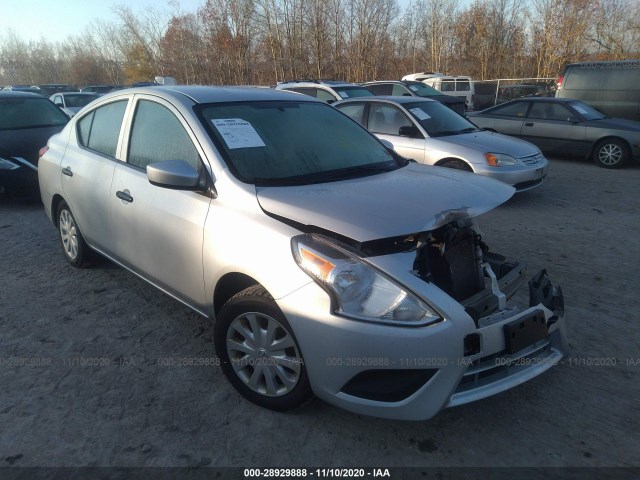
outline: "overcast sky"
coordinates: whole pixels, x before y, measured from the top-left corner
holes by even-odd
[[[87,26],[94,20],[113,21],[117,19],[112,10],[113,6],[119,4],[126,4],[135,11],[142,11],[147,8],[161,9],[166,8],[173,12],[176,2],[171,3],[167,0],[130,0],[126,2],[115,0],[0,0],[0,35],[6,35],[8,28],[12,30],[24,40],[38,40],[42,38],[52,42],[62,41],[70,36],[74,36],[84,31]],[[179,0],[178,4],[181,11],[185,13],[193,13],[207,0]]]

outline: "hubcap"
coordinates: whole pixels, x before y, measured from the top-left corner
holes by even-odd
[[[226,345],[230,361],[234,370],[238,376],[251,390],[265,396],[274,397],[285,395],[293,390],[297,384],[300,376],[302,361],[294,340],[290,333],[275,319],[262,313],[250,312],[236,317],[232,322],[227,332]]]
[[[605,144],[599,151],[599,159],[602,164],[607,165],[613,165],[617,164],[620,160],[622,156],[622,152],[621,148],[617,145],[613,144]]]
[[[61,238],[64,250],[69,259],[75,260],[78,254],[78,245],[77,228],[73,217],[68,210],[63,210],[60,215],[59,225]]]

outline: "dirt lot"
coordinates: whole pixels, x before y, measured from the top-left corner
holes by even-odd
[[[637,312],[640,293],[640,164],[618,171],[607,171],[583,160],[553,159],[548,180],[541,188],[519,195],[480,220],[485,239],[495,251],[528,261],[530,275],[546,267],[554,283],[563,286],[572,355],[564,363],[526,384],[492,398],[444,411],[428,422],[403,423],[358,416],[317,401],[294,413],[283,414],[266,411],[239,398],[216,366],[161,366],[165,359],[215,358],[209,322],[124,270],[107,262],[89,269],[77,270],[66,264],[55,231],[39,205],[3,198],[0,202],[0,394],[0,462],[5,466],[284,466],[307,465],[332,466],[640,466],[640,319]]]

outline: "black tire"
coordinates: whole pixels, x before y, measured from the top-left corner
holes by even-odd
[[[439,165],[440,166],[448,168],[456,169],[465,171],[472,172],[472,170],[467,163],[461,160],[457,160],[453,159],[455,160],[449,160],[444,162]]]
[[[79,268],[85,265],[90,255],[90,249],[86,243],[74,217],[69,207],[65,201],[61,201],[58,206],[56,218],[62,248],[65,256],[71,265]]]
[[[593,152],[593,159],[601,168],[614,169],[620,168],[625,164],[626,164],[630,157],[629,147],[624,141],[617,139],[604,139],[597,144]]]
[[[260,406],[277,411],[286,411],[297,407],[307,402],[313,396],[301,352],[289,323],[273,299],[261,285],[254,285],[237,294],[227,301],[217,316],[214,329],[214,341],[217,354],[221,362],[221,367],[228,380],[237,391],[248,400]],[[254,335],[259,328],[264,335],[243,336],[237,328],[250,330]],[[253,343],[255,337],[259,337],[265,341]],[[272,342],[267,338],[272,327]],[[238,344],[243,349],[233,348]],[[276,349],[280,346],[286,347],[281,349]]]

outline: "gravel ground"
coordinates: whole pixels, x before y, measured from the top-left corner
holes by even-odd
[[[209,322],[128,272],[107,262],[82,270],[71,268],[63,257],[55,231],[39,204],[0,198],[0,460],[3,466],[348,466],[640,466],[640,325],[638,315],[640,256],[639,190],[640,164],[618,171],[605,170],[583,160],[553,159],[548,180],[540,188],[519,195],[479,220],[486,240],[493,250],[528,262],[530,275],[546,267],[553,282],[563,286],[572,355],[564,363],[526,384],[492,398],[444,411],[427,422],[398,422],[358,416],[316,401],[293,413],[274,413],[250,404],[235,393],[216,366],[166,366],[163,359],[215,358]],[[30,365],[15,365],[27,357]]]

